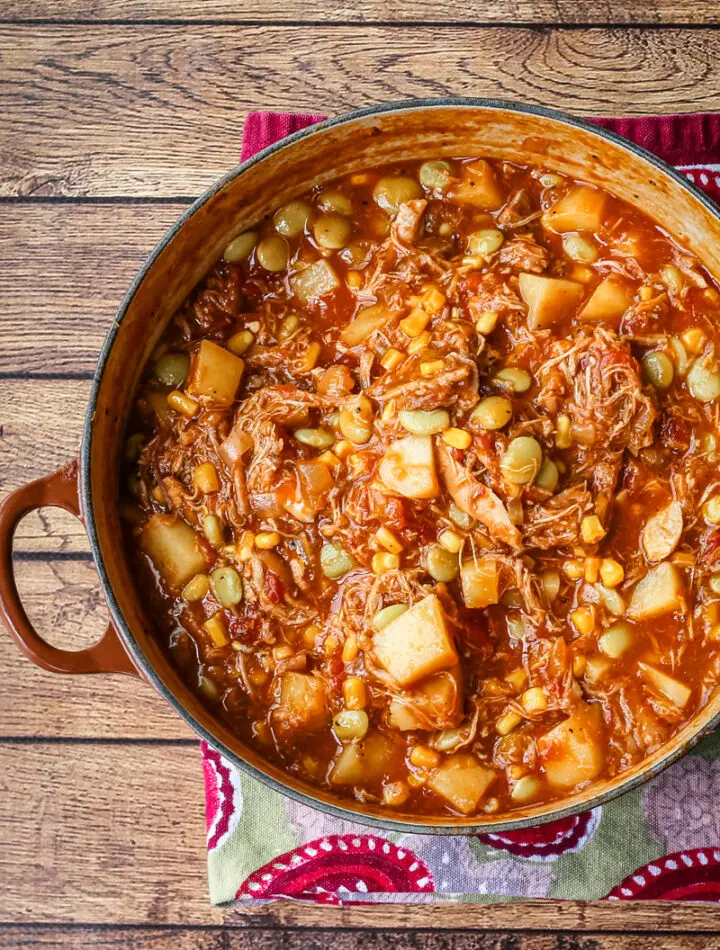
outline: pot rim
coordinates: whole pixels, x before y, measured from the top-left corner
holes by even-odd
[[[674,168],[641,146],[604,127],[554,109],[500,99],[464,97],[443,97],[400,100],[347,112],[309,126],[273,143],[244,161],[220,178],[195,200],[164,235],[144,262],[123,299],[102,347],[92,381],[80,452],[80,500],[92,554],[114,626],[139,669],[161,695],[198,735],[244,772],[291,799],[342,819],[384,830],[405,833],[441,835],[495,834],[528,828],[569,817],[600,806],[642,785],[682,757],[720,723],[720,711],[677,748],[670,751],[654,764],[586,801],[562,806],[562,801],[549,803],[547,814],[493,821],[444,824],[433,817],[432,825],[423,824],[421,815],[416,821],[382,818],[323,800],[287,785],[243,759],[219,740],[197,720],[163,682],[135,638],[120,609],[109,579],[99,541],[92,504],[90,470],[93,419],[105,368],[120,325],[145,277],[158,258],[189,219],[222,189],[257,163],[309,136],[325,130],[387,113],[448,108],[462,108],[506,111],[550,119],[606,139],[632,155],[652,165],[689,193],[720,221],[720,210],[702,191]]]

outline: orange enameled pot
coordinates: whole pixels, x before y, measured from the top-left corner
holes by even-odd
[[[528,807],[506,816],[418,818],[370,804],[344,799],[283,772],[233,735],[185,685],[153,635],[153,624],[134,586],[124,551],[118,504],[119,462],[126,421],[141,370],[178,306],[219,257],[230,239],[295,195],[335,176],[394,161],[474,155],[542,166],[605,188],[656,218],[678,242],[693,253],[720,279],[720,211],[702,194],[657,157],[605,130],[549,110],[504,102],[468,99],[408,101],[355,112],[304,130],[268,148],[232,171],[193,205],[151,254],[122,304],[104,346],[95,376],[79,460],[50,476],[19,489],[0,506],[0,611],[13,636],[29,658],[49,671],[70,673],[121,672],[144,675],[192,727],[238,766],[286,794],[343,817],[407,831],[434,833],[498,832],[534,825],[594,807],[643,782],[680,757],[720,720],[720,691],[670,742],[621,777],[597,783],[558,802]],[[55,504],[84,519],[112,620],[104,637],[90,649],[72,653],[49,646],[34,631],[19,600],[12,569],[12,538],[17,523],[30,509]]]

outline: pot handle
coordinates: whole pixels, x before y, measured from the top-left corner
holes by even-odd
[[[117,633],[111,623],[99,641],[90,647],[79,651],[64,650],[53,646],[43,640],[33,627],[20,600],[14,574],[12,553],[15,530],[24,516],[34,509],[47,506],[59,507],[82,519],[78,493],[78,462],[75,460],[51,474],[19,488],[7,497],[0,506],[0,614],[23,653],[38,666],[55,673],[78,673],[115,672],[139,675],[128,655]]]

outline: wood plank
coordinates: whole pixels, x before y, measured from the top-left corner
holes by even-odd
[[[136,678],[122,675],[64,676],[50,673],[35,666],[23,655],[0,624],[0,668],[3,672],[2,699],[0,703],[0,737],[37,737],[163,740],[196,741],[196,735],[148,683]],[[16,563],[16,574],[23,602],[38,631],[51,643],[65,649],[80,649],[98,639],[107,624],[107,610],[92,562],[48,560]]]
[[[81,437],[90,385],[90,380],[61,379],[53,380],[28,379],[24,380],[6,379],[0,388],[0,419],[3,423],[0,438],[3,460],[0,470],[0,496],[26,482],[53,471],[77,455]]]
[[[0,745],[0,825],[3,829],[3,847],[0,851],[0,878],[3,882],[2,918],[9,922],[26,921],[108,923],[221,923],[223,913],[208,906],[204,847],[203,786],[198,747],[41,744]]]
[[[0,205],[0,298],[3,302],[0,324],[1,369],[3,374],[53,373],[58,374],[92,372],[104,338],[122,300],[144,259],[187,205],[103,204],[93,206],[39,205]]]
[[[86,195],[165,196],[197,194],[236,162],[242,119],[249,108],[288,109],[339,113],[355,106],[414,96],[471,95],[508,97],[590,114],[700,111],[720,108],[720,30],[698,29],[691,36],[680,29],[583,29],[579,30],[435,27],[341,27],[209,26],[194,30],[170,26],[5,26],[0,29],[0,108],[4,117],[4,158],[0,180],[1,195]]]
[[[438,5],[427,0],[399,0],[390,6],[382,0],[367,0],[360,6],[341,0],[310,0],[301,4],[290,4],[277,0],[248,0],[240,6],[230,0],[207,0],[193,7],[179,0],[35,0],[5,0],[2,20],[19,22],[35,19],[62,21],[174,20],[190,22],[215,20],[234,21],[264,20],[331,22],[444,22],[565,24],[588,23],[718,23],[718,12],[710,5],[694,0],[617,0],[613,4],[591,0],[454,0]]]
[[[122,947],[126,950],[226,950],[229,935],[226,928],[87,927],[67,926],[10,925],[0,928],[0,948],[27,948],[71,945],[76,950],[93,950]],[[657,950],[658,935],[638,935],[590,933],[572,936],[556,934],[518,933],[512,939],[512,950]],[[411,950],[508,950],[508,934],[503,932],[471,933],[418,932],[400,945]],[[340,931],[327,929],[315,931],[312,938],[312,950],[384,950],[398,939],[397,932],[360,930]],[[307,950],[308,934],[301,930],[251,928],[232,933],[232,947],[241,950]],[[701,935],[674,935],[663,938],[663,950],[718,950],[720,938]]]
[[[321,907],[296,903],[282,903],[245,910],[224,911],[208,907],[205,873],[202,781],[197,747],[52,743],[0,744],[0,825],[3,829],[3,847],[0,851],[0,879],[4,880],[0,920],[9,923],[137,924],[210,925],[222,922],[243,928],[279,926],[323,928],[380,928],[543,932],[548,930],[586,932],[608,929],[624,933],[675,930],[717,935],[720,915],[716,906],[657,902],[624,903],[621,908],[609,902],[528,902],[521,904],[478,905],[444,904],[439,914],[437,906]]]

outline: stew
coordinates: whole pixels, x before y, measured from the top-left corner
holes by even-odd
[[[548,171],[463,157],[368,170],[317,187],[231,240],[222,258],[177,313],[144,373],[126,445],[123,512],[139,584],[175,664],[237,734],[286,770],[338,793],[414,815],[492,814],[553,800],[625,771],[665,743],[708,701],[720,678],[719,292],[708,273],[649,217],[608,193]]]

